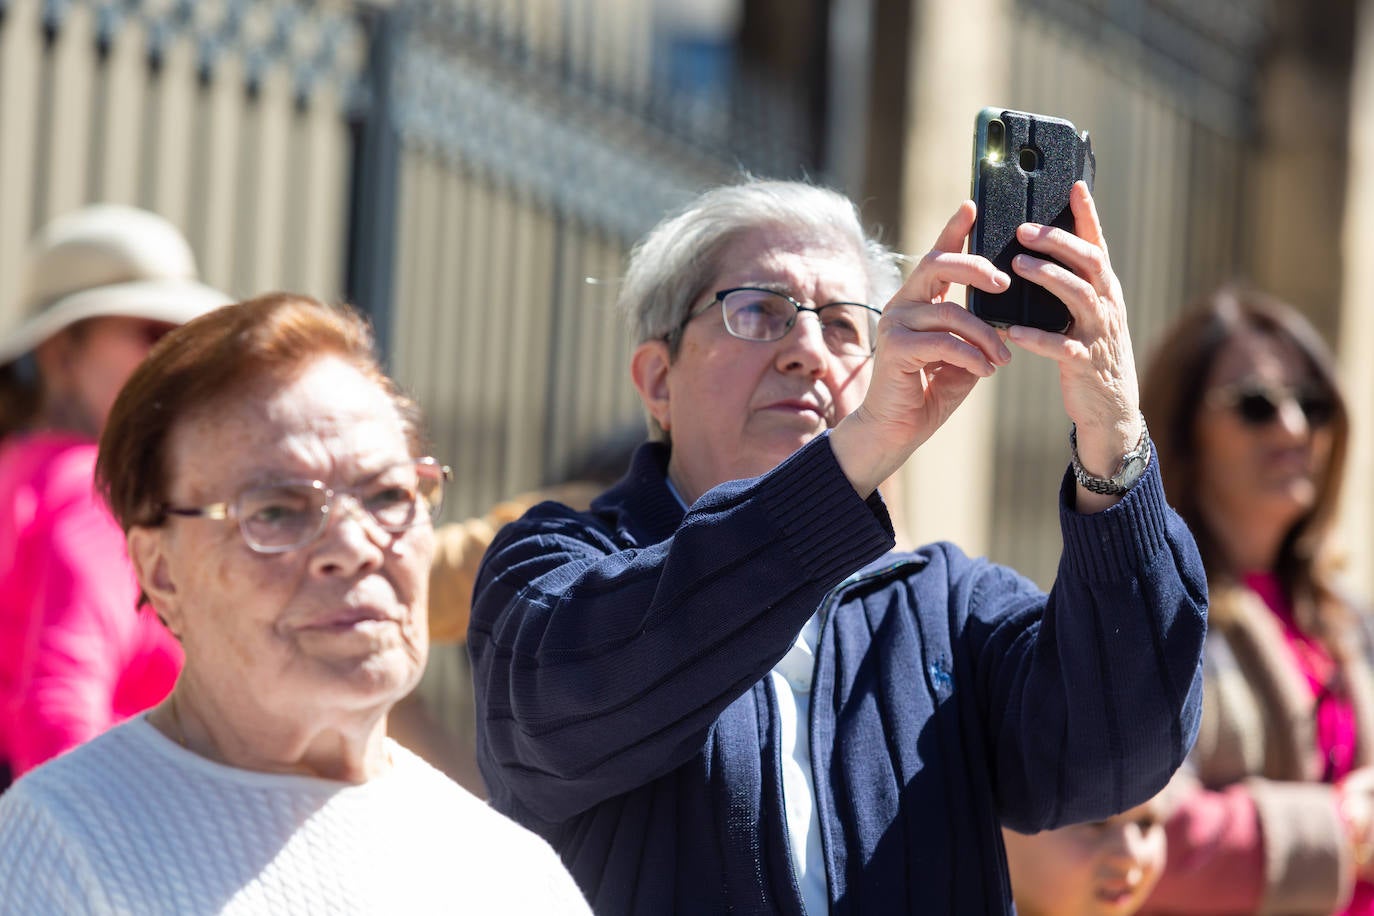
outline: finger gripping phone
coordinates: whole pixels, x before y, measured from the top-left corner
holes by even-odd
[[[1016,228],[1026,222],[1054,225],[1073,233],[1073,219],[1069,206],[1069,192],[1075,181],[1083,179],[1091,190],[1096,162],[1087,130],[1080,133],[1072,122],[1060,118],[1006,109],[984,108],[976,118],[972,175],[972,198],[978,207],[969,250],[987,258],[1012,279],[1008,290],[992,294],[969,286],[969,310],[993,326],[1023,325],[1056,332],[1066,331],[1072,318],[1068,309],[1049,291],[1016,275],[1011,268],[1012,259],[1023,251],[1041,259],[1047,256],[1026,249],[1016,240]]]

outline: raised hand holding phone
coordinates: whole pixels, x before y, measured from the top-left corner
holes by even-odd
[[[984,216],[970,200],[961,205],[883,313],[865,402],[833,430],[831,441],[842,467],[863,495],[893,471],[949,417],[980,379],[988,377],[1011,359],[997,336],[1058,364],[1064,407],[1077,429],[1077,452],[1086,475],[1110,483],[1131,466],[1137,473],[1144,430],[1122,289],[1109,261],[1106,242],[1086,181],[1076,180],[1067,183],[1061,208],[1044,206],[1046,195],[1032,192],[1030,216],[1049,214],[1044,222],[1009,215],[1010,236],[997,254],[1002,264],[977,251],[976,237]],[[992,316],[965,310],[947,298],[953,284],[967,285],[971,303],[1013,302],[1015,310]],[[1099,511],[1118,501],[1120,495],[1087,490],[1080,482],[1077,507],[1082,512]],[[1027,303],[1053,306],[1055,317],[1021,307]],[[1008,290],[1019,286],[1026,291],[1008,301]],[[1083,136],[1085,161],[1092,159]]]

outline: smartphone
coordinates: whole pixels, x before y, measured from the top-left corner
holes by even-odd
[[[1070,313],[1059,299],[1039,285],[1018,277],[1011,269],[1012,258],[1023,251],[1040,258],[1045,256],[1024,248],[1016,239],[1016,228],[1025,221],[1056,226],[1073,232],[1073,219],[1069,206],[1069,191],[1076,180],[1085,180],[1091,190],[1095,169],[1095,159],[1087,130],[1080,133],[1072,122],[1061,118],[989,107],[979,111],[975,124],[971,196],[978,208],[970,242],[970,252],[984,256],[1012,279],[1008,290],[991,294],[969,286],[969,311],[993,326],[1023,325],[1056,332],[1065,332],[1071,321]]]

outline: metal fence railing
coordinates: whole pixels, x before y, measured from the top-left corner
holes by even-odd
[[[394,370],[416,393],[429,416],[437,451],[460,468],[449,517],[475,513],[508,494],[556,479],[604,437],[639,417],[625,369],[626,347],[611,306],[624,253],[640,233],[695,190],[752,168],[767,174],[800,174],[811,165],[777,141],[798,131],[796,105],[734,105],[758,92],[708,99],[675,97],[655,72],[653,3],[648,0],[401,0],[387,4],[286,0],[0,0],[0,297],[0,310],[13,308],[26,240],[50,217],[93,200],[127,202],[160,212],[188,234],[207,281],[239,297],[281,287],[356,302],[371,314]]]
[[[561,99],[503,59],[466,56],[432,24],[407,31],[398,61],[394,116],[400,151],[396,273],[393,298],[392,350],[398,371],[426,405],[440,450],[462,469],[453,508],[461,514],[482,510],[496,498],[557,479],[567,460],[640,415],[627,376],[628,347],[612,307],[624,253],[637,236],[696,187],[729,174],[722,166],[674,151],[650,130],[593,99]]]
[[[18,266],[31,233],[51,217],[94,200],[130,203],[160,212],[184,230],[193,244],[208,282],[239,295],[285,286],[332,298],[341,295],[352,151],[349,123],[368,37],[352,11],[338,5],[277,2],[168,3],[0,1],[0,229],[0,310],[14,308]]]

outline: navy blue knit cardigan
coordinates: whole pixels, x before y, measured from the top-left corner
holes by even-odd
[[[550,839],[598,913],[802,913],[784,819],[776,698],[766,675],[818,607],[822,613],[809,726],[817,801],[832,913],[1004,913],[1012,909],[999,823],[1027,832],[1107,816],[1145,800],[1164,785],[1192,745],[1200,710],[1206,593],[1202,567],[1190,534],[1165,502],[1155,466],[1119,504],[1094,516],[1074,513],[1071,477],[1060,494],[1064,551],[1050,596],[1016,573],[943,544],[897,554],[882,500],[857,497],[822,436],[763,477],[716,487],[685,512],[665,484],[666,447],[650,444],[637,453],[630,473],[583,514],[546,502],[498,535],[479,574],[469,639],[476,683],[479,763],[496,807]]]

